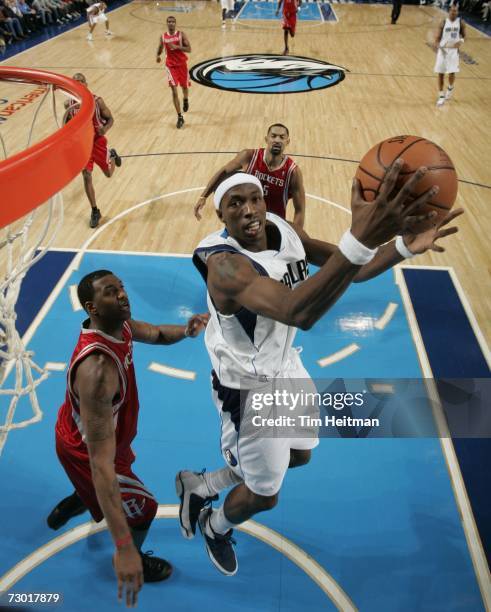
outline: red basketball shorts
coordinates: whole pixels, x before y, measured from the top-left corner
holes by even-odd
[[[291,14],[287,13],[288,14],[283,14],[282,28],[286,30],[289,30],[292,35],[294,35],[296,27],[297,19],[296,13]]]
[[[167,77],[169,86],[174,87],[180,86],[186,88],[190,87],[190,82],[188,69],[187,64],[183,63],[176,66],[166,66]]]
[[[91,156],[85,168],[86,171],[92,172],[95,163],[104,171],[109,171],[110,155],[107,140],[105,136],[100,136],[96,134],[94,140]]]
[[[158,504],[155,498],[146,488],[141,481],[132,471],[130,466],[116,464],[116,473],[121,493],[123,507],[129,527],[134,527],[150,522],[156,515]],[[89,461],[71,453],[63,445],[57,437],[56,442],[56,450],[59,459],[79,496],[89,510],[94,520],[99,523],[104,517],[99,505],[93,483]]]

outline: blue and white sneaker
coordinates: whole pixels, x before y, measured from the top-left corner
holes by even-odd
[[[197,493],[198,489],[200,492],[207,489],[203,474],[205,472],[195,472],[184,470],[178,473],[175,478],[176,492],[180,500],[179,517],[181,532],[184,538],[191,539],[195,536],[198,518],[202,509],[213,501],[218,500],[218,495],[210,496],[204,496]]]
[[[238,569],[238,563],[234,548],[236,541],[232,538],[233,530],[231,529],[222,535],[214,532],[210,522],[210,517],[213,511],[211,507],[202,510],[199,516],[198,522],[200,530],[205,542],[207,553],[211,561],[216,568],[225,575],[232,576],[236,574]]]

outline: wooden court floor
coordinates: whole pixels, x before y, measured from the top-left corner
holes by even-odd
[[[212,173],[238,150],[261,146],[268,124],[281,121],[291,129],[290,150],[303,171],[307,197],[306,229],[314,236],[336,242],[349,224],[350,183],[358,161],[375,142],[402,133],[421,135],[440,144],[451,156],[461,180],[457,204],[466,210],[459,235],[449,240],[445,254],[428,254],[413,260],[415,264],[454,267],[486,339],[491,338],[490,295],[489,289],[491,214],[491,145],[489,135],[491,88],[491,40],[469,26],[464,51],[475,63],[462,63],[453,100],[441,109],[436,109],[436,78],[433,73],[434,53],[426,44],[443,14],[433,7],[404,6],[397,26],[390,26],[390,5],[334,5],[338,23],[300,22],[291,52],[341,65],[350,71],[339,86],[315,92],[285,95],[251,95],[223,92],[193,84],[190,94],[191,108],[183,130],[175,129],[175,115],[162,67],[154,62],[158,40],[172,7],[192,9],[188,12],[176,12],[178,27],[186,32],[191,43],[190,66],[203,60],[227,55],[264,52],[275,53],[282,51],[282,36],[279,21],[240,21],[223,32],[220,26],[220,8],[217,2],[133,2],[109,14],[114,37],[108,40],[97,26],[93,44],[86,41],[87,26],[78,27],[8,60],[5,64],[45,69],[69,75],[83,71],[92,90],[102,96],[114,115],[115,125],[108,134],[110,143],[124,157],[123,165],[109,181],[96,168],[93,179],[104,224],[139,203],[166,194],[175,194],[144,206],[115,221],[92,242],[91,248],[136,251],[190,253],[201,238],[219,226],[210,202],[200,224],[192,216],[193,203]],[[65,189],[65,224],[54,244],[59,247],[81,247],[95,232],[88,227],[89,208],[80,177]],[[23,134],[33,112],[26,107],[0,126],[12,150],[22,148]],[[9,84],[0,96],[13,98],[33,88],[27,85],[16,94]],[[38,137],[53,129],[46,117],[38,129]]]

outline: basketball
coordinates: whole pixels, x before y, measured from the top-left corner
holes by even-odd
[[[398,192],[419,167],[423,166],[427,167],[427,173],[417,185],[414,194],[416,198],[436,184],[440,190],[431,200],[418,210],[416,214],[433,211],[437,212],[437,217],[415,226],[414,231],[419,232],[432,226],[440,219],[444,217],[455,203],[458,187],[457,175],[453,164],[447,153],[436,144],[422,137],[403,135],[393,137],[380,142],[367,152],[361,161],[357,170],[355,176],[361,183],[363,197],[368,201],[375,199],[378,194],[385,173],[397,158],[401,157],[404,161],[395,189]]]

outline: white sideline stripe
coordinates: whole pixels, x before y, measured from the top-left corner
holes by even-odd
[[[44,368],[45,370],[63,372],[66,368],[67,363],[59,362],[46,362]]]
[[[451,437],[441,408],[440,399],[434,382],[433,375],[429,361],[404,277],[401,268],[394,269],[396,283],[399,287],[411,332],[416,348],[427,390],[430,399],[443,453],[447,466],[454,495],[461,519],[470,555],[483,600],[486,610],[491,610],[491,578],[479,533],[475,521]],[[407,266],[408,270],[413,266]]]
[[[383,315],[375,322],[374,327],[379,330],[383,330],[386,327],[393,317],[398,307],[398,304],[390,302],[387,306],[385,311]]]
[[[320,367],[325,367],[346,358],[359,350],[360,350],[360,346],[355,343],[352,343],[346,347],[330,355],[320,359],[317,362]]]
[[[189,380],[194,381],[196,378],[196,372],[182,369],[176,368],[155,362],[150,362],[152,363],[147,367],[151,371],[164,375],[185,380]]]
[[[357,608],[340,586],[325,569],[315,561],[303,550],[277,532],[254,521],[249,520],[237,528],[268,544],[290,559],[312,579],[340,610],[344,612],[357,612]],[[8,571],[0,579],[0,593],[7,591],[28,573],[54,555],[75,543],[85,538],[107,529],[106,521],[104,520],[99,523],[87,522],[53,539],[34,551]],[[156,516],[159,519],[178,519],[179,505],[159,505]]]
[[[73,284],[69,286],[69,295],[72,306],[73,311],[78,311],[83,310],[83,309],[80,303],[77,293],[77,285]]]

